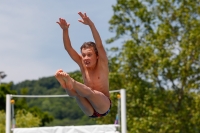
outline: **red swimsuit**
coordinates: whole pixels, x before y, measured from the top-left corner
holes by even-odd
[[[106,116],[110,111],[111,107],[111,101],[109,97],[110,103],[110,107],[107,112],[103,114],[99,114],[95,109],[94,112],[92,116],[90,116],[88,117],[94,118]]]

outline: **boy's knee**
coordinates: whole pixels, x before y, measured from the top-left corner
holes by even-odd
[[[89,86],[88,88],[89,92],[88,90],[85,94],[85,97],[88,98],[93,97],[95,92],[94,93],[94,89],[93,91]]]

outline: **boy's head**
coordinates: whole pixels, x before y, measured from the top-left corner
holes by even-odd
[[[94,50],[97,57],[98,55],[98,51],[96,47],[96,44],[93,42],[87,42],[83,43],[83,44],[80,49],[81,49],[81,54],[82,52],[83,47],[85,49],[92,47]]]
[[[81,48],[82,60],[86,67],[91,68],[95,66],[97,62],[98,58],[98,52],[96,46],[97,45],[93,42],[86,42],[81,46],[80,50]]]

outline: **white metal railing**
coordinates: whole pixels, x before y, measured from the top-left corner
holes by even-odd
[[[36,98],[42,98],[53,97],[51,98],[56,97],[70,97],[67,95],[18,95],[6,94],[6,133],[11,133],[11,101],[10,103],[11,99],[11,98],[15,97],[19,97]],[[126,113],[126,91],[125,89],[122,89],[118,90],[114,90],[109,92],[112,93],[118,92],[120,93],[121,101],[121,123],[120,121],[121,127],[121,133],[125,133],[127,132],[127,128]]]

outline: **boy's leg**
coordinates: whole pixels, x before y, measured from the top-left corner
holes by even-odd
[[[94,112],[94,110],[92,106],[87,99],[78,95],[76,98],[75,96],[76,100],[76,101],[78,105],[84,113],[88,116],[92,116]]]
[[[84,113],[89,116],[93,115],[93,112],[94,110],[92,106],[87,99],[78,95],[75,90],[71,88],[69,90],[67,87],[65,80],[63,78],[63,70],[59,69],[56,73],[55,76],[59,83],[61,84],[62,88],[64,88],[69,96],[74,97],[75,97],[76,100],[79,106]]]
[[[92,106],[98,113],[103,114],[108,111],[108,110],[110,107],[110,101],[107,96],[106,96],[101,92],[94,90],[93,90],[89,87],[87,87],[87,86],[72,79],[71,78],[68,74],[63,72],[63,78],[68,86],[72,86],[74,87],[70,89],[74,89],[78,95],[87,99]]]

